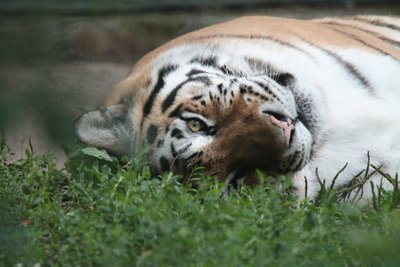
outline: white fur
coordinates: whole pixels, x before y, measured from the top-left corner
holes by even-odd
[[[320,188],[317,178],[316,170],[318,169],[319,178],[329,186],[337,173],[347,164],[345,170],[341,173],[336,182],[337,187],[348,183],[354,176],[367,168],[367,155],[369,151],[371,163],[377,166],[382,166],[382,170],[392,175],[396,174],[400,169],[400,63],[389,57],[358,50],[330,47],[329,49],[357,68],[361,74],[367,78],[373,90],[371,93],[341,65],[337,60],[306,43],[302,43],[301,47],[313,57],[291,48],[282,46],[267,40],[261,40],[235,41],[225,42],[218,53],[220,64],[227,64],[245,72],[249,72],[243,61],[244,56],[261,58],[282,71],[292,73],[300,83],[298,90],[316,100],[317,105],[316,111],[321,119],[313,157],[303,169],[293,174],[293,181],[299,197],[310,196],[315,196]],[[166,62],[183,62],[192,58],[194,54],[206,55],[214,53],[217,48],[213,46],[189,45],[175,48],[164,54],[159,61],[159,67]],[[194,138],[191,151],[201,148],[210,142],[210,138]],[[380,184],[382,176],[377,174],[370,178],[376,185]],[[363,193],[366,198],[370,197],[370,186],[368,182]],[[175,80],[185,72],[170,75],[167,79]],[[167,95],[173,87],[173,82],[170,88],[162,92],[163,97]],[[383,181],[384,188],[390,188],[388,181]],[[306,194],[304,178],[307,178],[307,190]]]

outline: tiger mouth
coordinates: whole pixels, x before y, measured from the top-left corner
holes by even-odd
[[[259,184],[260,180],[260,178],[256,175],[254,171],[247,172],[237,171],[231,171],[228,175],[225,180],[223,180],[225,184],[220,198],[224,199],[229,196],[232,191],[240,189],[240,188],[244,183],[248,185],[254,185]],[[249,183],[248,178],[252,177],[256,179]]]
[[[233,171],[229,173],[225,180],[225,186],[221,196],[222,200],[223,199],[227,198],[230,194],[231,191],[234,190],[238,189],[240,185],[240,182],[245,179],[246,174],[243,173],[238,171]]]

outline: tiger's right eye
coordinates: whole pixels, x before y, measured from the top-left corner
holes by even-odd
[[[203,130],[204,126],[197,120],[192,119],[187,121],[187,125],[190,130],[194,132],[198,132]]]

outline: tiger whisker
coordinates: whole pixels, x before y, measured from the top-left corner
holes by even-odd
[[[176,155],[171,162],[169,169],[169,171],[172,171],[172,168],[176,161],[182,153],[183,153],[193,144],[189,141],[187,142],[185,142],[181,148],[179,148]]]

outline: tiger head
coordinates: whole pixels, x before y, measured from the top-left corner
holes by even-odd
[[[144,67],[136,67],[132,73],[115,88],[108,101],[106,108],[86,113],[79,118],[76,125],[76,132],[79,140],[119,155],[133,155],[140,145],[147,144],[149,161],[156,172],[170,171],[186,175],[194,166],[203,166],[206,172],[223,180],[232,175],[243,177],[251,176],[257,168],[269,174],[287,174],[299,170],[309,161],[317,128],[316,118],[311,115],[310,108],[312,104],[300,88],[293,75],[273,69],[260,59],[241,57],[225,53],[216,48],[210,49],[190,48],[186,46],[180,49],[175,48]]]

